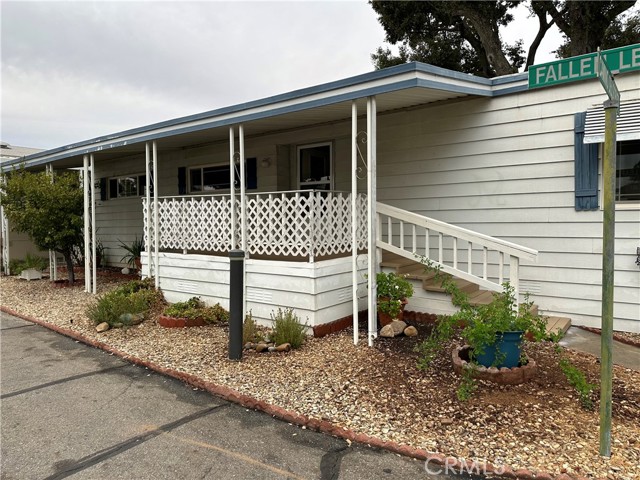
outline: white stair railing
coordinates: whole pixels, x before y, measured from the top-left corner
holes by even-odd
[[[428,258],[435,266],[439,266],[442,271],[476,284],[488,290],[499,292],[503,290],[502,284],[507,281],[513,286],[518,300],[519,292],[519,270],[520,260],[537,261],[538,252],[532,249],[404,210],[377,202],[378,228],[377,247],[404,257],[418,261],[422,257]],[[508,268],[505,276],[505,262],[508,258]]]

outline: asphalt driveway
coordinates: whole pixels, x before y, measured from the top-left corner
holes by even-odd
[[[407,479],[446,478],[427,474],[424,463],[356,444],[349,446],[346,441],[300,428],[230,403],[94,348],[89,347],[33,324],[0,312],[1,382],[1,479],[6,480],[47,479],[239,479]]]

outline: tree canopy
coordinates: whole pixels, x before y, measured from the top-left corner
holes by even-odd
[[[369,1],[386,33],[386,41],[399,47],[399,55],[394,55],[389,48],[379,47],[371,57],[377,69],[412,61],[420,61],[441,67],[487,77],[514,73],[524,66],[525,70],[534,63],[536,52],[547,31],[555,24],[567,39],[556,52],[559,57],[573,56],[595,51],[598,47],[609,48],[640,42],[640,12],[624,19],[621,15],[636,4],[636,0],[585,2],[561,0],[539,1],[508,0],[488,1]],[[537,21],[539,31],[526,52],[522,40],[512,44],[507,44],[501,40],[500,29],[514,20],[513,11],[519,4],[525,4],[529,9],[532,21]]]
[[[72,254],[74,249],[83,244],[83,192],[80,186],[78,173],[72,172],[59,173],[52,178],[45,172],[32,173],[20,168],[6,175],[6,180],[0,191],[0,201],[13,230],[27,234],[38,248],[45,250],[53,250],[63,255],[67,265],[70,283],[74,282]]]

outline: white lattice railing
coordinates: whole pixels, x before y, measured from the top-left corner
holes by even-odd
[[[378,202],[377,207],[378,224],[377,241],[378,247],[416,261],[416,256],[428,257],[435,265],[439,265],[443,271],[493,291],[503,291],[502,283],[508,281],[519,293],[519,265],[521,259],[536,260],[538,252],[532,249],[416,214]]]
[[[256,255],[306,257],[311,261],[316,257],[347,253],[351,251],[351,194],[340,192],[313,191],[270,192],[246,195],[246,215],[247,249],[250,254]],[[163,197],[158,200],[159,224],[159,249],[213,252],[226,252],[239,245],[241,236],[241,201],[236,195],[236,242],[232,242],[231,213],[231,197],[227,195],[209,196]],[[363,250],[366,246],[366,197],[358,194],[358,247]],[[143,199],[145,230],[145,245],[149,245],[146,236],[147,216],[146,199]]]

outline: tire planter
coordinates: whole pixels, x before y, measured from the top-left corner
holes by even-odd
[[[204,326],[208,325],[204,319],[200,318],[195,319],[177,318],[162,315],[158,317],[158,324],[166,328],[176,328],[197,327]]]
[[[475,357],[477,363],[486,367],[494,366],[498,368],[506,367],[507,368],[513,368],[519,365],[522,351],[521,346],[524,332],[519,331],[513,332],[506,332],[496,335],[496,343],[485,347],[484,353]],[[499,352],[500,357],[505,356],[502,362],[495,364],[496,360],[496,356]]]
[[[528,358],[525,365],[510,368],[504,367],[500,368],[492,367],[487,367],[470,363],[470,356],[471,348],[468,344],[461,347],[455,347],[452,351],[452,358],[454,370],[458,375],[463,375],[464,368],[472,368],[474,378],[489,381],[501,385],[518,385],[529,381],[536,377],[538,371],[538,367],[533,359]]]

